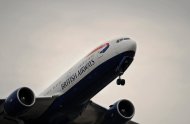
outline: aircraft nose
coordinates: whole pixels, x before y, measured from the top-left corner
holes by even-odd
[[[132,51],[136,52],[136,46],[137,48],[136,42],[132,40],[129,40],[125,42],[128,42],[128,51]]]
[[[125,51],[126,51],[128,55],[126,55],[132,58],[135,56],[136,50],[136,46],[137,48],[136,42],[130,39],[131,40],[127,40],[123,43],[125,43],[125,45],[123,44],[125,47]]]

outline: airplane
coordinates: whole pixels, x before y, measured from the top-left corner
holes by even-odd
[[[45,90],[37,97],[31,89],[27,87],[22,87],[17,89],[13,92],[5,99],[0,99],[0,124],[65,124],[132,124],[138,124],[130,119],[134,118],[135,108],[132,102],[128,100],[124,99],[118,100],[107,109],[91,101],[91,98],[94,96],[111,82],[118,77],[116,84],[121,86],[125,86],[125,80],[121,78],[124,73],[132,62],[134,58],[136,50],[136,42],[131,39],[127,37],[122,37],[124,38],[120,38],[108,41],[95,49],[83,58],[76,64]]]

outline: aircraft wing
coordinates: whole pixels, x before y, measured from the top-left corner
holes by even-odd
[[[39,97],[41,98],[36,98],[36,101],[33,107],[27,112],[20,116],[22,118],[25,120],[30,119],[34,119],[38,117],[45,112],[52,103],[56,97]],[[22,120],[20,120],[17,118],[10,117],[5,114],[3,108],[4,110],[4,105],[5,99],[0,99],[0,124],[24,124]]]
[[[69,123],[70,124],[102,124],[102,121],[106,112],[107,112],[107,109],[91,101],[90,101],[86,107],[81,114],[81,115],[76,118],[76,119]],[[22,118],[24,118],[24,120],[30,119],[34,119],[38,117],[45,112],[52,103],[56,97],[46,97],[44,98],[36,98],[36,102],[35,104],[26,114],[22,115]],[[24,124],[23,121],[16,118],[9,117],[5,115],[3,109],[3,105],[5,100],[1,100],[0,98],[0,124]],[[138,124],[138,123],[131,121],[128,122],[124,124]]]
[[[103,118],[105,113],[106,113],[107,109],[91,101],[87,106],[86,108],[77,119],[76,119],[70,124],[101,124],[101,122]],[[124,124],[138,124],[138,123],[131,121],[128,122]]]

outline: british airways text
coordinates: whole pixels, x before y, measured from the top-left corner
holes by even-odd
[[[73,75],[69,77],[66,81],[61,84],[62,91],[64,89],[71,84],[80,76],[85,72],[87,71],[85,70],[87,70],[95,64],[95,61],[94,60],[90,60],[87,64],[81,67],[76,73],[72,74]]]

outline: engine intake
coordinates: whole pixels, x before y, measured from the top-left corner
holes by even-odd
[[[110,108],[106,113],[103,120],[103,124],[114,124],[119,123],[117,124],[122,124],[131,120],[134,115],[135,111],[135,109],[132,103],[128,100],[120,100],[118,101],[114,104],[110,106]]]
[[[133,117],[134,113],[135,110],[133,105],[130,101],[126,100],[120,100],[122,101],[118,102],[117,107],[118,112],[123,118],[127,119],[131,119]]]
[[[12,93],[9,96],[5,101],[4,108],[4,110],[8,115],[13,116],[18,116],[24,113],[25,112],[26,112],[34,105],[35,101],[35,96],[32,90],[26,87],[21,87],[23,88],[20,88],[16,90]]]

